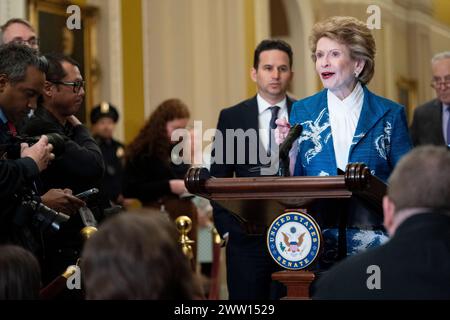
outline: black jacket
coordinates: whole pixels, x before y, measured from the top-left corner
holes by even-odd
[[[26,123],[20,132],[32,136],[37,136],[49,133],[59,133],[65,137],[64,150],[63,154],[57,157],[46,170],[42,172],[42,189],[46,191],[52,188],[69,188],[73,190],[74,194],[82,192],[98,184],[103,175],[104,169],[103,157],[100,149],[88,130],[83,124],[75,127],[68,123],[63,127],[54,116],[42,106],[39,106],[32,117]]]
[[[105,173],[102,180],[101,189],[107,199],[116,203],[117,203],[118,198],[122,193],[122,185],[124,161],[124,148],[123,144],[113,139],[105,139],[98,136],[94,136],[96,141],[101,150],[103,156],[105,167]]]
[[[52,188],[69,188],[76,194],[94,187],[99,187],[100,181],[103,175],[104,167],[103,158],[100,149],[86,127],[82,124],[75,127],[68,123],[64,126],[47,110],[43,106],[39,106],[32,117],[27,121],[21,129],[21,134],[26,134],[30,136],[37,136],[50,133],[58,133],[64,137],[64,152],[53,160],[47,169],[41,173],[41,183],[38,187],[42,194]],[[43,269],[44,284],[52,280],[58,275],[65,271],[68,266],[75,263],[80,254],[83,243],[79,232],[84,226],[79,214],[75,214],[65,223],[57,233],[48,235],[44,238],[46,264]],[[102,220],[101,201],[95,198],[87,203],[98,221]]]
[[[38,255],[40,248],[38,237],[39,232],[31,224],[32,212],[25,211],[21,205],[23,196],[29,194],[33,188],[33,182],[39,176],[39,171],[35,162],[29,157],[17,159],[19,152],[11,157],[11,145],[16,145],[9,133],[7,126],[0,121],[0,204],[0,244],[10,243],[20,245]]]
[[[313,299],[450,299],[450,212],[445,213],[426,213],[415,215],[407,219],[399,226],[394,235],[386,244],[348,258],[338,264],[323,275],[314,285]],[[368,278],[375,274],[373,270],[368,270],[368,266],[379,266],[381,289],[368,289],[367,284]]]
[[[171,164],[166,165],[157,157],[148,153],[141,153],[126,163],[124,171],[123,184],[123,193],[126,198],[137,198],[144,204],[155,202],[165,196],[174,196],[170,189],[169,179],[183,179],[186,172],[189,166],[185,165],[176,166]]]
[[[443,135],[442,120],[442,102],[436,99],[434,99],[418,107],[414,111],[414,117],[410,129],[410,133],[414,146],[430,144],[435,145],[445,145],[445,140]]]

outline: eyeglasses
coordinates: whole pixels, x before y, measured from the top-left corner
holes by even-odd
[[[81,88],[84,88],[86,82],[82,81],[69,82],[65,81],[59,81],[47,80],[50,82],[56,84],[64,85],[73,87],[73,92],[77,94],[80,92]]]
[[[431,87],[435,89],[441,87],[441,85],[444,85],[446,87],[450,87],[450,75],[447,76],[445,76],[442,80],[441,78],[433,79],[431,82]]]
[[[13,39],[13,41],[14,43],[23,45],[27,45],[31,47],[38,47],[40,42],[40,39],[38,38],[33,38],[35,37],[28,39],[26,39],[28,40],[19,38]]]

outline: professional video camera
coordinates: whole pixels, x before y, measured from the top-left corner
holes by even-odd
[[[58,212],[48,207],[41,203],[40,197],[36,195],[32,186],[23,186],[21,190],[14,195],[19,205],[14,216],[14,223],[20,227],[31,222],[36,227],[44,231],[50,227],[55,231],[60,230],[60,224],[67,221],[70,217],[63,213]],[[20,144],[25,143],[31,146],[38,142],[41,136],[11,136],[0,145],[0,157],[4,159],[9,159],[14,160],[20,158],[21,149]],[[57,133],[47,133],[48,141],[54,146],[52,151],[56,158],[63,153],[65,148],[65,138],[61,135]]]
[[[52,231],[58,231],[61,224],[69,220],[70,216],[52,209],[41,203],[40,199],[31,189],[25,188],[20,195],[15,195],[21,200],[21,205],[16,212],[14,220],[15,224],[19,226],[26,225],[30,220],[34,227],[38,228],[42,231],[46,231],[50,226]]]

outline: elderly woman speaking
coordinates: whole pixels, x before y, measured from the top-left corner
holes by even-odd
[[[375,41],[370,31],[363,22],[351,17],[333,17],[314,25],[310,39],[312,58],[325,90],[297,102],[293,106],[290,119],[292,125],[298,123],[302,125],[303,130],[296,144],[297,148],[294,171],[294,175],[320,176],[337,175],[339,169],[344,171],[348,162],[363,162],[367,164],[372,174],[386,181],[399,159],[412,148],[409,136],[404,109],[401,105],[372,93],[366,86],[373,76],[374,72]],[[315,203],[310,212],[318,221],[322,228],[325,242],[325,250],[322,256],[321,266],[325,268],[337,260],[371,247],[379,245],[388,238],[383,225],[383,217],[370,209],[361,200],[353,198],[349,200],[323,200]],[[284,140],[291,125],[284,119],[278,119],[276,134],[278,143]]]

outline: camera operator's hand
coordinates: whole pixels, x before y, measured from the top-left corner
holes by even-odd
[[[40,171],[44,170],[48,166],[49,162],[55,158],[55,154],[51,153],[53,146],[48,143],[48,136],[43,135],[36,144],[30,147],[25,143],[21,143],[21,158],[28,157],[33,159],[37,165]]]
[[[72,195],[72,191],[69,189],[51,189],[41,196],[42,203],[51,208],[57,211],[70,215],[77,213],[78,209],[86,205],[85,202],[77,198]]]

